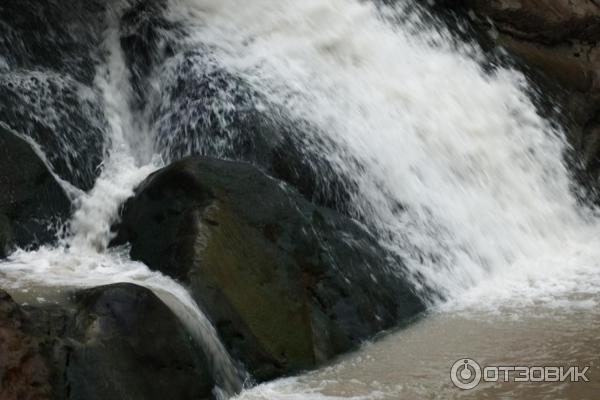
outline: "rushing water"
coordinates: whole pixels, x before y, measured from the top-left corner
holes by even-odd
[[[301,399],[350,398],[354,399],[443,398],[459,396],[447,374],[454,360],[469,355],[487,362],[592,364],[600,349],[597,337],[600,278],[600,227],[592,211],[578,206],[563,157],[566,148],[562,132],[539,114],[526,92],[527,82],[519,72],[501,67],[483,69],[484,57],[476,46],[459,42],[442,26],[434,26],[402,0],[392,9],[357,0],[171,0],[155,10],[161,22],[147,69],[130,71],[119,39],[121,16],[131,3],[109,9],[103,34],[104,61],[97,66],[94,87],[99,94],[108,126],[102,172],[91,191],[77,195],[78,209],[70,224],[70,232],[57,248],[44,248],[34,252],[19,251],[0,265],[0,285],[14,291],[43,291],[47,288],[86,287],[115,282],[135,282],[155,290],[176,311],[208,349],[221,373],[223,386],[235,387],[243,377],[228,357],[209,323],[181,286],[108,248],[111,224],[116,221],[119,205],[132,194],[136,184],[166,161],[191,152],[237,158],[235,146],[246,132],[238,127],[235,115],[249,111],[267,114],[274,124],[302,126],[299,131],[289,130],[309,157],[319,157],[330,167],[320,182],[326,191],[332,176],[342,177],[350,193],[349,212],[376,232],[384,245],[404,258],[409,278],[434,311],[418,323],[318,372],[257,387],[240,395],[239,399]],[[541,387],[495,385],[477,390],[478,397],[546,395],[590,397],[599,386],[550,385]],[[173,90],[181,80],[191,82],[209,79],[210,101],[196,101]],[[194,134],[200,125],[214,128],[222,134],[209,137]],[[245,84],[243,96],[232,82],[223,84],[223,75]],[[130,82],[143,78],[150,82],[143,88]]]
[[[525,80],[518,72],[500,68],[487,74],[470,53],[443,30],[419,26],[410,18],[397,27],[387,23],[371,3],[338,0],[328,1],[255,1],[250,8],[235,0],[216,2],[199,0],[182,2],[176,10],[193,25],[191,42],[209,43],[223,64],[245,78],[271,101],[285,107],[293,118],[310,121],[316,135],[325,135],[337,145],[332,148],[312,150],[330,159],[338,174],[350,177],[359,186],[352,207],[385,237],[386,244],[404,257],[413,275],[423,277],[425,297],[434,293],[442,297],[462,296],[466,289],[506,274],[510,280],[526,281],[530,276],[547,275],[549,291],[554,279],[573,282],[583,275],[582,282],[599,282],[589,260],[598,256],[594,244],[599,231],[595,220],[577,207],[561,152],[565,149],[561,134],[542,118],[524,92]],[[308,139],[306,144],[317,146],[319,142]]]

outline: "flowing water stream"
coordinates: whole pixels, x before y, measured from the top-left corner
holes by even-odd
[[[88,287],[117,282],[133,282],[151,288],[177,312],[209,352],[226,392],[232,393],[246,376],[229,358],[209,322],[180,285],[128,259],[123,249],[107,250],[111,225],[117,220],[119,207],[139,182],[178,153],[198,153],[229,157],[243,130],[235,129],[230,115],[244,111],[230,87],[214,82],[212,103],[201,105],[223,133],[212,140],[188,134],[192,126],[208,122],[193,111],[200,107],[187,97],[175,98],[168,88],[184,74],[190,80],[206,78],[212,70],[244,81],[249,94],[242,105],[268,114],[282,124],[302,124],[302,133],[293,133],[307,155],[320,157],[332,168],[326,172],[343,178],[352,189],[349,212],[376,232],[382,244],[405,259],[405,271],[431,310],[422,320],[318,371],[243,391],[239,399],[353,399],[454,398],[468,395],[453,388],[448,375],[453,362],[464,356],[490,363],[590,365],[597,381],[584,384],[487,384],[469,394],[480,398],[513,397],[592,398],[600,389],[597,355],[600,351],[598,302],[600,298],[600,225],[594,211],[578,205],[564,159],[566,148],[563,132],[540,114],[529,97],[525,76],[510,68],[483,68],[485,57],[475,45],[459,42],[442,24],[426,19],[407,1],[398,1],[394,8],[356,0],[170,0],[160,9],[162,24],[142,107],[134,106],[135,89],[119,38],[121,15],[132,4],[125,2],[109,9],[103,44],[106,60],[97,66],[95,82],[108,124],[103,169],[91,192],[75,194],[78,208],[59,246],[32,251],[20,250],[0,265],[0,286],[32,299],[49,297],[48,288]],[[162,60],[161,45],[170,47],[170,59]],[[329,176],[323,176],[322,186],[327,187]]]

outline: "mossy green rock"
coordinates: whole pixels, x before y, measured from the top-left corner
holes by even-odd
[[[392,327],[422,310],[423,305],[402,277],[402,263],[383,250],[370,234],[357,223],[328,209],[318,207],[307,201],[298,193],[248,164],[222,161],[206,158],[188,158],[153,174],[139,188],[136,196],[126,204],[115,244],[130,242],[132,257],[188,285],[194,297],[212,321],[231,354],[245,364],[257,380],[265,380],[314,367],[338,354],[351,349],[378,332]]]

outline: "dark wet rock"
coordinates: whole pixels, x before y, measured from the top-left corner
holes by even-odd
[[[6,257],[10,253],[13,240],[12,239],[12,233],[11,224],[7,216],[1,213],[0,214],[0,259]]]
[[[423,306],[402,277],[403,263],[380,247],[375,239],[359,224],[330,210],[312,205],[297,192],[281,182],[268,177],[251,165],[199,157],[180,161],[150,176],[139,188],[135,197],[127,202],[115,244],[131,242],[131,257],[188,285],[194,297],[208,315],[232,355],[243,362],[257,380],[264,380],[314,367],[336,355],[351,349],[378,332],[392,327],[422,310]]]
[[[31,138],[40,146],[53,169],[61,178],[79,188],[86,190],[91,188],[98,173],[103,154],[105,121],[101,110],[98,95],[92,90],[67,77],[46,72],[30,71],[19,72],[0,73],[0,124],[24,136]],[[82,97],[86,92],[90,98]]]
[[[5,400],[42,400],[51,398],[52,389],[47,361],[41,353],[37,342],[29,335],[23,331],[23,325],[24,315],[16,303],[4,292],[0,289],[0,399]]]
[[[67,2],[52,0],[46,1],[25,0],[3,2],[0,6],[0,108],[0,123],[24,136],[34,139],[45,152],[50,163],[59,176],[78,187],[87,190],[92,186],[102,159],[106,123],[101,106],[100,96],[94,82],[97,66],[103,56],[101,52],[101,35],[104,28],[105,2],[77,0]]]
[[[120,41],[129,71],[133,95],[132,108],[137,112],[143,113],[147,105],[148,97],[152,89],[151,84],[156,69],[161,67],[165,60],[173,56],[176,43],[181,35],[178,27],[164,17],[167,5],[165,0],[148,0],[139,1],[131,6],[123,15],[120,22]]]
[[[588,0],[445,0],[438,0],[443,6],[450,7],[460,10],[472,10],[475,14],[491,20],[498,29],[517,37],[531,41],[540,42],[548,44],[560,43],[570,39],[580,39],[590,43],[600,39],[600,6],[597,2]]]
[[[152,96],[149,104],[152,123],[156,130],[155,147],[167,161],[176,161],[191,155],[207,156],[252,163],[271,175],[288,182],[308,198],[319,204],[350,214],[350,199],[356,191],[356,183],[342,171],[335,170],[334,163],[326,157],[334,153],[328,150],[335,145],[316,132],[315,127],[304,121],[294,120],[281,107],[268,101],[241,77],[225,69],[213,55],[210,48],[199,50],[181,50],[166,61],[161,69],[156,72],[159,90]]]
[[[12,70],[49,70],[64,75],[68,75],[90,87],[94,81],[96,64],[101,59],[100,46],[106,8],[106,2],[102,0],[72,0],[67,2],[59,0],[20,0],[18,1],[5,1],[0,4],[0,55],[5,68]]]
[[[552,108],[559,107],[565,115],[560,121],[567,130],[568,138],[573,148],[572,163],[579,182],[593,192],[598,192],[600,180],[600,109],[600,19],[600,3],[588,0],[471,0],[464,1],[450,0],[436,0],[437,9],[453,10],[484,32],[489,33],[484,37],[505,49],[517,59],[521,68],[535,72],[531,76],[535,83],[541,86],[545,97],[551,97]]]
[[[514,1],[492,0],[471,0],[460,2],[460,6],[455,6],[459,10],[471,11],[471,17],[482,27],[494,31],[496,43],[503,46],[529,65],[545,74],[550,78],[558,82],[574,94],[592,94],[598,90],[598,78],[596,72],[598,65],[597,43],[600,39],[600,6],[588,0],[567,1],[559,0],[522,0]],[[449,5],[454,6],[454,2],[444,1]]]
[[[156,399],[193,400],[212,399],[213,381],[203,353],[194,342],[178,318],[149,290],[130,284],[118,284],[75,292],[70,299],[58,305],[17,306],[4,292],[0,293],[0,399],[44,399],[95,400],[114,399],[149,400]],[[18,390],[16,397],[9,397]]]
[[[315,128],[302,121],[292,120],[281,107],[270,103],[239,74],[226,69],[215,55],[214,49],[200,43],[188,44],[185,28],[164,18],[166,5],[164,0],[154,0],[135,4],[126,11],[121,20],[121,44],[131,74],[130,79],[133,90],[132,109],[144,118],[150,118],[149,123],[156,135],[153,139],[155,151],[170,163],[191,155],[209,156],[232,160],[249,162],[296,187],[303,194],[318,203],[345,212],[349,211],[349,200],[355,189],[354,181],[340,171],[334,172],[333,164],[327,157],[329,143],[319,134],[312,134]]]
[[[78,308],[72,330],[74,342],[69,343],[68,364],[65,371],[71,399],[98,400],[123,398],[144,400],[155,399],[208,399],[214,385],[208,369],[205,357],[176,316],[149,290],[128,284],[121,284],[81,291],[74,297]]]
[[[64,191],[49,171],[29,143],[0,126],[0,257],[6,256],[12,246],[26,247],[39,245],[55,240],[58,226],[69,217],[71,209],[71,203]]]

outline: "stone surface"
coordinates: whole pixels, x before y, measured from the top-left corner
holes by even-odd
[[[130,284],[118,284],[74,292],[71,298],[58,305],[17,306],[5,292],[0,291],[0,398],[4,400],[40,400],[44,399],[87,400],[123,399],[134,400],[193,400],[212,399],[213,380],[203,352],[197,346],[176,316],[149,290]]]
[[[333,144],[327,141],[326,135],[314,134],[315,127],[304,121],[292,120],[281,107],[271,103],[243,79],[226,70],[208,49],[190,51],[183,49],[174,53],[155,74],[160,84],[158,92],[150,103],[151,114],[158,133],[155,147],[168,161],[176,161],[190,155],[207,156],[251,163],[277,178],[288,182],[308,198],[319,204],[344,212],[348,210],[348,201],[355,189],[354,181],[342,172],[336,171],[325,155]]]
[[[70,336],[73,341],[68,344],[68,364],[65,371],[68,382],[70,399],[91,400],[117,399],[121,398],[147,400],[180,399],[197,400],[211,397],[213,382],[203,353],[174,314],[149,290],[129,284],[120,284],[83,291],[76,294],[75,299],[78,308]]]
[[[90,189],[98,173],[98,167],[102,160],[106,122],[104,117],[101,98],[95,82],[97,66],[103,56],[101,49],[101,34],[104,29],[106,6],[102,0],[74,0],[66,2],[59,0],[23,0],[2,2],[0,8],[0,124],[36,141],[44,151],[48,160],[57,174],[67,181],[84,190]]]
[[[208,158],[187,158],[151,175],[139,188],[136,196],[126,204],[116,244],[131,242],[131,257],[186,284],[195,298],[212,321],[231,354],[244,363],[257,380],[265,380],[314,367],[336,355],[351,349],[380,331],[391,328],[422,310],[423,306],[402,277],[402,263],[383,250],[374,238],[357,223],[330,210],[312,205],[297,192],[279,181],[270,178],[249,164],[221,161]]]
[[[0,126],[0,258],[6,256],[13,246],[25,247],[34,246],[53,241],[56,235],[56,227],[70,215],[71,203],[63,190],[29,143]]]
[[[0,290],[0,399],[5,400],[41,400],[50,399],[52,391],[50,380],[50,373],[45,358],[41,355],[40,350],[35,340],[23,331],[23,316],[21,310],[6,293]]]

